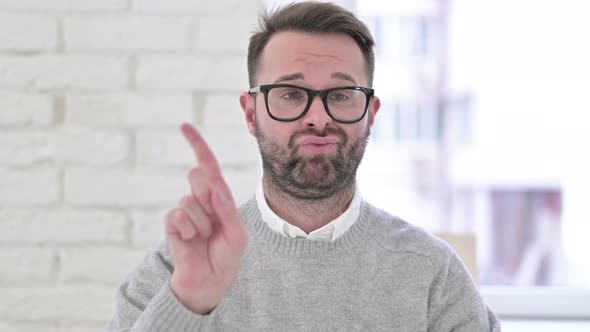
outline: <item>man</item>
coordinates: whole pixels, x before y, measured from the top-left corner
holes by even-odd
[[[117,295],[117,311],[106,331],[288,330],[488,331],[500,329],[496,317],[487,309],[467,271],[450,248],[421,230],[382,211],[363,201],[357,189],[355,178],[380,102],[371,89],[374,67],[373,40],[366,26],[349,12],[332,4],[308,2],[288,6],[262,18],[260,31],[251,38],[248,53],[250,90],[239,97],[250,133],[257,138],[263,162],[263,178],[254,198],[237,209],[214,156],[198,132],[186,123],[181,129],[200,163],[188,174],[192,190],[166,218],[167,242],[149,253],[143,262],[122,284]]]

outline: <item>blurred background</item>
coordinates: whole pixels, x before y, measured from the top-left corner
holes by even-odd
[[[272,8],[288,1],[254,0],[220,0],[209,2],[194,0],[0,0],[0,299],[0,331],[98,331],[114,313],[114,294],[121,279],[138,264],[147,249],[163,239],[163,216],[188,190],[186,174],[195,161],[177,127],[186,120],[200,127],[216,154],[238,203],[251,197],[261,172],[255,140],[247,132],[237,95],[248,88],[245,57],[249,34],[255,29],[257,13],[264,7]],[[335,2],[355,12],[370,28],[377,42],[376,93],[383,101],[358,178],[364,198],[376,205],[434,233],[470,236],[475,239],[475,274],[487,303],[502,318],[504,331],[590,331],[589,204],[585,201],[590,183],[589,128],[590,47],[584,36],[590,29],[590,3],[579,0],[495,0],[344,0]]]

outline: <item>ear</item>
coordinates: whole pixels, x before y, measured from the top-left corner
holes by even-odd
[[[369,126],[372,127],[374,123],[375,117],[380,108],[381,105],[380,100],[377,96],[373,96],[370,103],[368,112],[370,113],[368,114],[369,120]]]
[[[245,92],[240,95],[240,104],[244,112],[245,118],[248,128],[249,132],[255,137],[255,97],[247,92]]]

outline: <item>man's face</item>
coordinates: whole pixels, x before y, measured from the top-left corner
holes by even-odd
[[[351,124],[345,124],[334,121],[327,113],[319,97],[314,98],[309,110],[302,118],[291,122],[280,122],[272,119],[267,113],[263,93],[252,95],[245,93],[240,99],[250,131],[257,139],[263,160],[264,175],[276,186],[284,192],[300,199],[320,199],[333,196],[354,183],[357,168],[361,160],[375,115],[379,108],[379,100],[375,97],[371,99],[367,115],[361,121]],[[273,35],[263,51],[257,75],[257,84],[287,83],[317,90],[343,86],[367,86],[367,78],[364,58],[360,49],[351,37],[341,34],[312,34],[297,32],[282,32]]]

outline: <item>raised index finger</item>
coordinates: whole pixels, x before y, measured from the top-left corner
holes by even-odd
[[[194,153],[199,164],[208,174],[213,175],[222,175],[217,161],[213,153],[210,149],[205,141],[198,131],[191,125],[187,123],[183,123],[181,126],[181,130],[185,138],[191,147]]]

